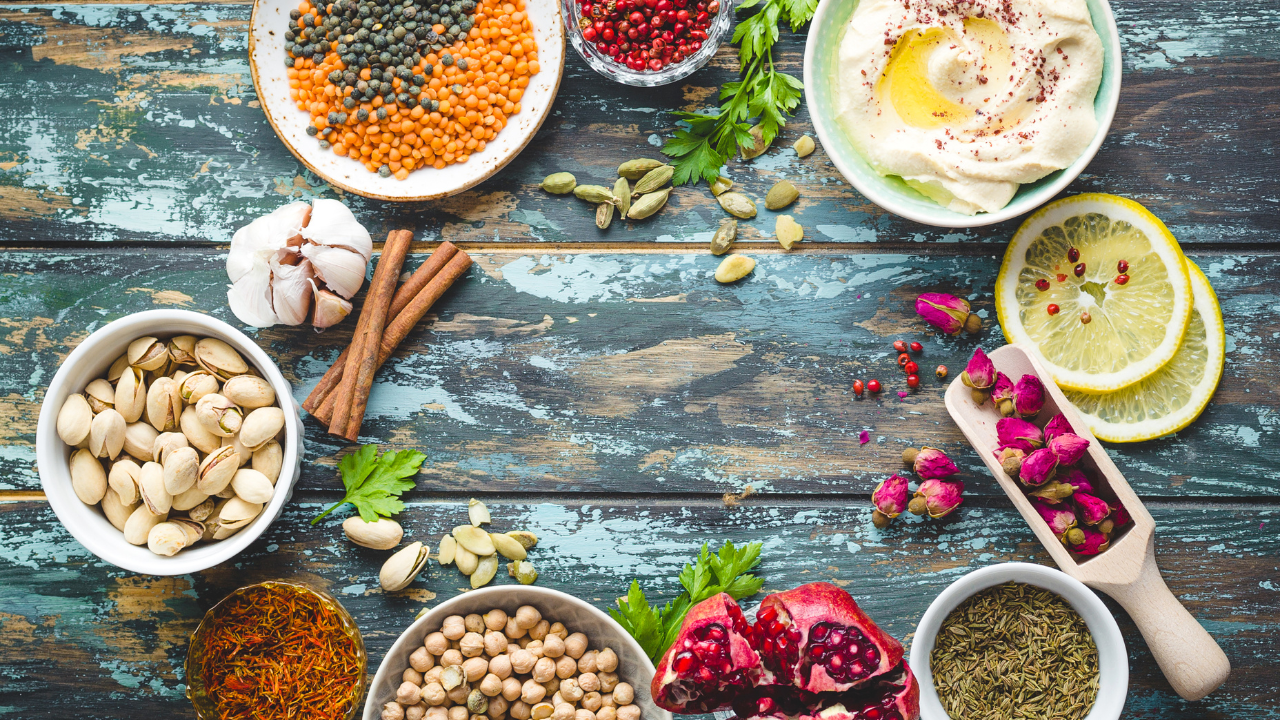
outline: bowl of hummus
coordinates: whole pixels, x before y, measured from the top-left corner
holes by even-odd
[[[1119,37],[1108,0],[820,0],[805,51],[806,100],[817,134],[838,170],[868,199],[890,212],[925,224],[947,227],[976,227],[1017,217],[1048,201],[1079,175],[1103,143],[1118,103],[1121,67]]]

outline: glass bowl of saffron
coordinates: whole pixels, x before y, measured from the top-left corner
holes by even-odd
[[[640,87],[656,87],[681,80],[707,64],[733,25],[734,0],[561,0],[569,41],[588,66],[601,75],[620,83]]]
[[[185,664],[188,696],[201,720],[237,720],[241,718],[307,720],[349,720],[357,715],[364,690],[368,658],[358,627],[351,616],[332,595],[302,584],[269,581],[237,589],[208,611],[192,636]]]

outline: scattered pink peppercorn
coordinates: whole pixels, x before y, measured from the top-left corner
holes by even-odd
[[[864,387],[864,383],[860,380],[854,380],[852,387],[853,391],[857,397],[861,397],[863,393]]]
[[[1118,272],[1122,274],[1127,272],[1129,268],[1129,264],[1126,260],[1122,259],[1117,262],[1117,268]]]
[[[1065,274],[1061,273],[1057,274],[1056,278],[1059,283],[1062,283],[1066,281],[1067,277]]]
[[[920,379],[917,374],[911,373],[913,374],[908,374],[906,380],[908,387],[913,388],[917,388],[920,383]]]
[[[1046,291],[1050,288],[1050,284],[1048,280],[1043,278],[1036,281],[1035,286],[1038,290],[1042,292]]]
[[[907,348],[906,343],[902,340],[895,340],[893,346],[895,351],[901,353],[906,352]]]
[[[1082,262],[1075,265],[1073,271],[1076,277],[1082,277],[1086,270],[1086,264]]]
[[[1078,248],[1072,247],[1068,249],[1067,257],[1070,262],[1075,263],[1079,260],[1080,254]]]
[[[879,393],[881,390],[881,385],[879,381],[875,379],[872,379],[867,382],[866,386],[867,390],[873,393]]]
[[[1047,311],[1050,316],[1058,314],[1060,307],[1056,304],[1049,304],[1047,307]]]
[[[1083,311],[1080,317],[1081,324],[1089,324],[1091,321],[1091,316],[1087,311]]]
[[[917,353],[922,352],[924,346],[919,342],[911,342],[910,347],[911,351]]]
[[[913,361],[908,361],[903,367],[906,374],[910,375],[914,375],[918,373],[918,364]]]
[[[897,361],[900,367],[904,367],[910,360],[909,355],[904,352],[898,356]]]
[[[1115,279],[1116,284],[1121,285],[1125,285],[1129,280],[1129,276],[1126,274],[1119,274]]]
[[[938,365],[935,371],[935,374],[938,379],[945,379],[948,374],[948,368],[944,365]]]

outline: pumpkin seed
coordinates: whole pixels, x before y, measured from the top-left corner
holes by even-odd
[[[775,184],[768,192],[765,199],[765,203],[766,209],[773,210],[779,210],[793,203],[799,197],[799,191],[792,183],[786,180],[782,180]]]
[[[472,525],[477,527],[482,524],[491,523],[491,518],[487,507],[482,501],[472,498],[468,504],[468,513],[469,519]]]
[[[722,255],[730,250],[736,238],[738,229],[737,220],[733,218],[725,218],[721,223],[719,227],[715,232],[712,238],[710,246],[711,252],[715,255]]]
[[[629,180],[638,180],[654,169],[663,165],[664,163],[657,160],[643,158],[625,162],[618,167],[618,175]]]
[[[726,284],[735,282],[745,277],[752,272],[756,264],[753,258],[743,255],[733,254],[724,258],[715,272],[715,278],[718,282]]]
[[[664,164],[648,172],[636,185],[633,191],[633,195],[638,196],[659,190],[663,187],[672,179],[674,172],[674,166]]]
[[[813,153],[816,148],[813,138],[805,134],[793,144],[793,148],[799,157],[803,158]]]
[[[476,571],[479,559],[478,556],[459,544],[456,546],[454,560],[460,572],[465,575],[471,575]]]
[[[508,574],[512,577],[516,578],[521,584],[528,585],[536,581],[538,574],[532,563],[525,561],[515,561],[508,564]]]
[[[527,531],[512,531],[505,534],[516,540],[527,550],[532,548],[537,544],[538,540],[537,536],[533,532]]]
[[[597,207],[595,220],[596,224],[599,229],[607,229],[612,221],[615,208],[614,204],[610,202],[608,203],[600,203]]]
[[[596,204],[608,202],[609,203],[614,203],[613,194],[611,190],[602,186],[596,185],[578,185],[573,190],[574,195],[580,199]]]
[[[749,160],[759,156],[765,152],[770,145],[763,140],[763,131],[758,125],[751,128],[749,132],[754,141],[752,146],[740,145],[740,152],[743,160]]]
[[[665,189],[643,195],[633,204],[628,213],[628,218],[633,219],[643,219],[652,216],[665,205],[671,191],[670,187]]]
[[[482,557],[496,552],[494,545],[487,532],[475,526],[468,525],[455,528],[453,534],[459,545],[478,556]]]
[[[749,219],[755,217],[757,213],[756,205],[751,199],[741,193],[735,192],[726,192],[717,196],[717,200],[723,209],[730,214],[742,219]]]
[[[710,185],[710,189],[713,195],[714,196],[718,196],[732,188],[733,184],[733,181],[723,176],[718,176]]]
[[[631,190],[627,177],[620,177],[614,186],[613,190],[614,198],[619,210],[620,217],[625,218],[631,206]]]
[[[437,559],[442,566],[448,565],[454,562],[457,548],[456,540],[450,535],[444,535],[441,541]]]
[[[795,222],[794,218],[789,215],[779,215],[776,221],[775,228],[776,238],[784,249],[790,250],[795,243],[799,242],[803,239],[804,231],[803,226]]]
[[[575,176],[567,172],[558,172],[547,176],[541,183],[541,188],[550,193],[559,195],[566,194],[573,191],[576,186],[576,180]]]
[[[510,560],[522,560],[527,557],[527,553],[523,545],[515,539],[505,534],[497,533],[490,533],[490,537],[499,553]]]
[[[472,589],[477,589],[489,583],[493,579],[496,574],[499,562],[496,554],[490,554],[479,558],[477,569],[470,577],[471,585]]]

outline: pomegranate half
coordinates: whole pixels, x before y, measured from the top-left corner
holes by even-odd
[[[659,706],[677,713],[707,713],[727,705],[737,693],[756,685],[762,673],[761,659],[751,644],[752,629],[738,605],[729,594],[721,593],[691,608],[684,620],[677,638],[661,659],[652,682],[652,696]]]

